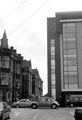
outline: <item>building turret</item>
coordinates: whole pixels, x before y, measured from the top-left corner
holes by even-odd
[[[8,48],[8,41],[5,29],[3,35],[3,36],[1,40],[1,48]]]

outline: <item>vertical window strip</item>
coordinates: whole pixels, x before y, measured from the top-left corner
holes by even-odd
[[[75,30],[74,31],[75,23],[71,24],[70,23],[65,23],[63,24],[63,43],[64,43],[64,40],[66,43],[67,44],[67,35],[66,35],[68,31],[69,31],[69,33],[71,33],[74,32]],[[67,76],[69,80],[69,75],[68,75],[68,67],[69,65],[68,65],[68,52],[67,52]],[[64,54],[64,51],[66,49],[67,46],[66,46],[63,44],[63,58],[64,58],[64,60],[66,59],[64,57],[65,54]],[[72,28],[71,25],[73,25],[73,28],[71,32],[69,30],[70,29],[70,27]],[[69,28],[67,32],[67,26],[69,26]],[[65,88],[65,81],[64,81],[64,88]],[[76,40],[76,36],[75,36],[75,39],[72,40]],[[69,42],[71,42],[71,37]],[[65,66],[65,64],[62,65]],[[63,71],[64,74],[64,71]],[[69,85],[68,88],[69,88]],[[76,32],[75,32],[76,33]],[[76,35],[76,34],[75,35]],[[76,48],[77,49],[77,48]],[[76,54],[77,55],[77,54]],[[64,79],[65,80],[65,79]],[[69,81],[68,81],[69,82]]]
[[[51,39],[51,43],[50,48],[51,46],[50,50],[51,54],[51,94],[55,99],[55,93],[56,89],[55,88],[55,83],[54,85],[55,81],[55,40],[53,39]],[[53,58],[53,56],[54,56],[54,57]],[[53,93],[53,91],[54,91],[54,92]]]

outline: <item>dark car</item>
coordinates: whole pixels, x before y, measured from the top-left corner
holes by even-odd
[[[23,107],[24,108],[25,107],[29,107],[31,101],[28,99],[22,99],[16,102],[13,102],[12,107],[14,107],[18,108]]]
[[[59,106],[60,106],[58,102],[53,99],[49,97],[40,97],[37,101],[33,101],[30,103],[30,107],[33,107],[31,108],[36,109],[38,107],[49,107],[53,109],[54,109]]]
[[[82,120],[82,107],[77,107],[79,108],[75,108],[74,116],[75,120]]]
[[[9,119],[10,118],[11,108],[6,102],[0,102],[0,120],[3,120],[7,118]]]
[[[78,106],[79,107],[80,106],[81,108],[82,104],[82,95],[70,95],[69,99],[66,101],[67,106],[73,107],[74,106]]]

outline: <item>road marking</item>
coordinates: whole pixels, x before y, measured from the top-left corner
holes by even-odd
[[[74,115],[74,112],[72,111],[69,113],[72,115]]]
[[[37,116],[37,115],[36,113],[33,119],[35,120]]]
[[[15,112],[15,116],[19,115],[21,113],[19,112]]]
[[[53,118],[49,118],[46,120],[53,120]]]

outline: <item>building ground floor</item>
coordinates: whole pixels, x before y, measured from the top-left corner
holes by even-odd
[[[12,103],[12,89],[7,88],[3,89],[5,88],[0,88],[0,101],[4,101],[8,103]]]
[[[74,99],[74,103],[75,102],[79,101],[79,96],[81,96],[81,100],[80,100],[82,103],[82,91],[69,91],[71,92],[65,91],[67,92],[62,92],[61,95],[61,101],[60,99],[61,106],[67,106],[67,103],[70,102],[71,99],[73,101]],[[72,97],[70,96],[74,96],[74,98]]]
[[[1,88],[0,89],[0,102],[4,101],[11,105],[13,101],[14,102],[17,101],[21,99],[23,99],[22,94],[19,88],[18,90],[17,90],[6,87],[5,88],[3,87]],[[37,98],[38,97],[34,95],[29,93],[27,97],[24,97],[24,99],[27,98],[25,99],[36,100]]]

